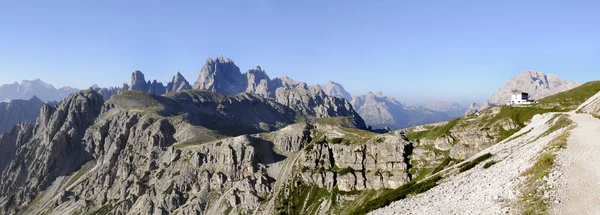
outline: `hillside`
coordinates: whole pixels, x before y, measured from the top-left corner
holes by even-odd
[[[486,148],[508,138],[528,125],[534,115],[552,112],[563,112],[575,110],[580,105],[590,98],[600,90],[597,80],[581,85],[580,87],[544,98],[537,104],[519,107],[512,107],[504,106],[488,108],[474,114],[469,114],[446,122],[409,128],[404,130],[409,140],[416,143],[411,164],[415,167],[412,171],[417,175],[422,175],[432,171],[446,160],[459,160],[468,158]]]
[[[529,93],[530,98],[536,100],[552,95],[572,89],[580,85],[580,83],[572,81],[567,81],[556,75],[552,74],[548,74],[538,71],[531,71],[527,70],[522,72],[519,76],[514,76],[503,84],[487,101],[494,105],[504,105],[510,98],[510,93],[514,90],[518,90]]]

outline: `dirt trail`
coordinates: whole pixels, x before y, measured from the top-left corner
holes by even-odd
[[[557,196],[558,201],[554,201],[554,208],[553,213],[558,214],[600,214],[600,120],[595,118],[588,114],[579,114],[571,113],[571,119],[577,123],[577,127],[573,129],[567,143],[567,147],[557,156],[559,165],[558,170],[561,176],[558,183]]]

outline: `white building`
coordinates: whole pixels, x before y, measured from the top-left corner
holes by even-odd
[[[511,92],[511,98],[507,103],[507,105],[511,106],[512,105],[525,105],[534,103],[534,100],[530,100],[529,98],[529,94],[521,91],[515,90]]]

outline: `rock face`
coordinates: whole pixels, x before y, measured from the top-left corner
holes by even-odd
[[[230,58],[224,59],[223,56],[220,56],[214,60],[211,58],[207,59],[200,72],[200,76],[193,86],[193,89],[200,89],[220,93],[233,95],[234,94],[245,91],[247,83],[247,79]]]
[[[447,114],[416,106],[408,106],[401,103],[392,97],[388,97],[379,92],[374,93],[370,92],[368,94],[354,97],[351,103],[353,106],[365,120],[366,124],[375,128],[379,128],[388,127],[395,130],[412,126],[442,121],[446,120],[450,118]]]
[[[0,101],[5,101],[13,99],[29,99],[36,95],[39,98],[44,102],[59,101],[63,99],[69,95],[80,90],[74,88],[68,87],[64,87],[57,89],[53,86],[38,79],[30,81],[25,80],[20,83],[7,84],[0,86]]]
[[[589,99],[578,108],[577,111],[591,114],[598,118],[600,118],[600,92],[596,94]]]
[[[352,100],[352,96],[347,92],[341,84],[331,81],[329,81],[329,82],[322,86],[322,88],[325,93],[326,94],[330,96],[345,98],[346,100],[350,101]]]
[[[227,211],[236,214],[244,213],[271,214],[282,212],[288,205],[290,210],[311,206],[323,211],[333,210],[331,204],[320,205],[304,200],[296,205],[284,204],[281,199],[297,198],[296,194],[285,191],[305,186],[330,192],[337,186],[341,190],[354,190],[396,188],[409,180],[407,159],[410,145],[403,137],[387,134],[380,135],[361,130],[322,124],[293,123],[299,112],[277,102],[252,94],[223,95],[205,91],[188,90],[163,96],[137,91],[123,92],[103,104],[101,95],[92,89],[71,95],[55,108],[44,104],[36,124],[19,124],[0,137],[0,169],[2,176],[0,183],[0,206],[3,214],[76,214],[84,212],[118,214],[217,214]],[[323,136],[348,139],[342,145]],[[346,101],[340,98],[327,97],[326,99]],[[332,201],[328,196],[320,201]]]
[[[523,71],[520,76],[513,77],[502,86],[488,99],[491,105],[504,105],[510,99],[511,91],[518,90],[528,93],[531,99],[538,99],[561,92],[566,91],[581,85],[580,83],[572,81],[567,81],[554,74],[545,74],[539,71]]]
[[[85,147],[81,144],[86,130],[92,124],[99,113],[102,105],[102,96],[93,91],[89,90],[74,94],[66,98],[57,108],[45,104],[41,109],[40,114],[32,133],[27,125],[18,131],[14,130],[6,134],[8,140],[2,139],[0,145],[9,146],[13,145],[17,147],[11,163],[3,167],[0,183],[0,196],[7,200],[3,206],[3,214],[14,214],[17,208],[24,203],[32,201],[39,192],[45,189],[62,176],[71,174],[87,160],[91,157],[85,153]],[[13,138],[15,133],[18,138]]]
[[[22,123],[34,123],[40,112],[40,108],[45,104],[37,97],[35,96],[29,100],[12,100],[6,103],[1,101],[0,106],[0,133],[7,131],[15,125]]]
[[[327,95],[320,86],[309,87],[306,83],[301,82],[297,82],[288,77],[271,79],[261,67],[249,70],[246,74],[242,74],[239,69],[231,59],[225,59],[220,55],[216,60],[209,58],[203,67],[200,75],[193,88],[196,89],[231,95],[233,95],[244,92],[256,94],[266,98],[270,98],[295,110],[301,115],[322,118],[343,116],[352,118],[356,127],[362,128],[366,128],[364,121],[346,100]]]

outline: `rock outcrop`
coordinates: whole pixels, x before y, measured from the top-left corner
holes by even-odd
[[[530,99],[536,100],[561,92],[566,91],[581,85],[580,83],[573,81],[567,81],[554,74],[545,74],[539,71],[525,70],[518,76],[513,77],[502,85],[488,100],[493,105],[505,105],[510,98],[512,90],[518,90],[529,93]]]
[[[0,87],[0,101],[5,101],[15,99],[29,99],[36,96],[42,100],[43,102],[60,101],[69,95],[80,90],[70,87],[62,87],[58,89],[51,85],[40,80],[39,78],[35,80],[25,80],[20,83],[16,82],[11,84],[5,84]]]
[[[8,102],[0,102],[0,133],[7,131],[15,125],[22,123],[34,123],[40,113],[40,109],[45,103],[35,96],[28,100],[12,100]]]
[[[374,93],[370,92],[365,95],[353,97],[351,104],[365,120],[366,124],[375,128],[381,128],[388,127],[395,130],[412,126],[448,120],[450,117],[444,113],[431,110],[421,107],[404,105],[392,97],[388,97],[379,92]]]

